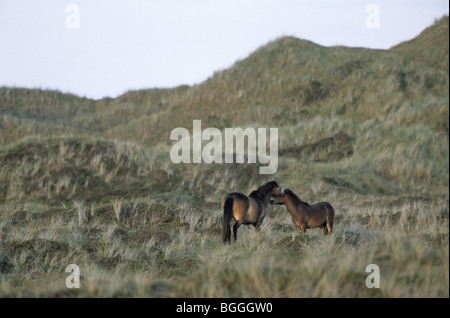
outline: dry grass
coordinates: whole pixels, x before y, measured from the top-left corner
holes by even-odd
[[[21,296],[44,297],[60,296],[105,297],[129,296],[212,297],[449,297],[448,278],[449,241],[448,222],[448,198],[431,202],[420,200],[409,200],[402,203],[387,202],[356,205],[345,209],[345,202],[338,202],[336,226],[332,234],[323,238],[316,229],[303,234],[296,233],[295,241],[291,241],[294,228],[284,207],[271,207],[268,218],[259,233],[251,227],[240,227],[238,241],[230,245],[223,245],[220,238],[221,216],[220,210],[185,204],[177,207],[170,204],[162,205],[152,198],[123,202],[115,202],[102,213],[80,222],[80,213],[86,210],[81,202],[54,213],[18,212],[2,219],[1,269],[0,296]],[[63,268],[73,263],[81,267],[81,286],[80,290],[69,290],[64,285],[66,274]],[[369,264],[379,264],[381,275],[381,289],[368,289],[365,285],[365,267]],[[125,214],[118,223],[116,214],[119,206]]]

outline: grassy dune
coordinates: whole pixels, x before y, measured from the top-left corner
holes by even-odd
[[[260,48],[228,69],[216,72],[206,81],[196,86],[130,91],[118,97],[95,100],[50,90],[0,87],[0,297],[449,297],[449,122],[448,17],[443,17],[412,40],[386,50],[340,47],[323,47],[311,42],[290,37],[280,38]],[[170,160],[170,131],[179,126],[192,131],[192,119],[202,119],[202,127],[277,127],[279,131],[279,164],[277,173],[270,176],[259,174],[259,164],[173,164]],[[308,202],[329,201],[336,209],[335,229],[331,235],[322,237],[317,229],[297,234],[285,207],[271,206],[260,232],[245,226],[239,228],[238,241],[228,246],[222,244],[220,200],[230,191],[247,193],[273,178]],[[65,288],[66,268],[68,264],[78,264],[81,275],[81,289]],[[366,267],[369,263],[380,266],[381,280],[379,289],[366,289]]]

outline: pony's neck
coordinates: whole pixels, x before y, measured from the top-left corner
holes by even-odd
[[[262,198],[262,200],[263,204],[267,206],[272,195],[272,192],[271,192],[267,194]]]
[[[285,203],[286,207],[292,216],[297,215],[299,212],[308,213],[307,204],[300,199],[297,199],[297,198],[287,194],[288,198]],[[302,211],[299,211],[298,207],[300,207],[300,210]]]

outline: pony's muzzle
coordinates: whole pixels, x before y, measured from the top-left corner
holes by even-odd
[[[275,203],[275,199],[274,198],[270,198],[269,200],[269,204],[272,205]]]

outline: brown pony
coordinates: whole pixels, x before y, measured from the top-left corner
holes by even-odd
[[[325,235],[332,232],[335,211],[331,204],[327,202],[322,202],[311,205],[303,201],[293,192],[289,189],[285,189],[284,194],[286,195],[274,197],[270,199],[270,204],[285,205],[292,217],[293,222],[299,232],[306,232],[306,229],[319,228],[322,234]]]
[[[237,237],[237,230],[242,224],[247,225],[251,224],[258,230],[266,215],[266,209],[271,197],[284,195],[284,190],[280,188],[276,181],[271,181],[261,186],[256,190],[251,192],[249,196],[236,192],[230,193],[222,200],[223,222],[223,227],[222,238],[224,243],[231,243],[231,230],[230,223],[232,218],[236,221],[233,227],[234,240],[236,241]]]

